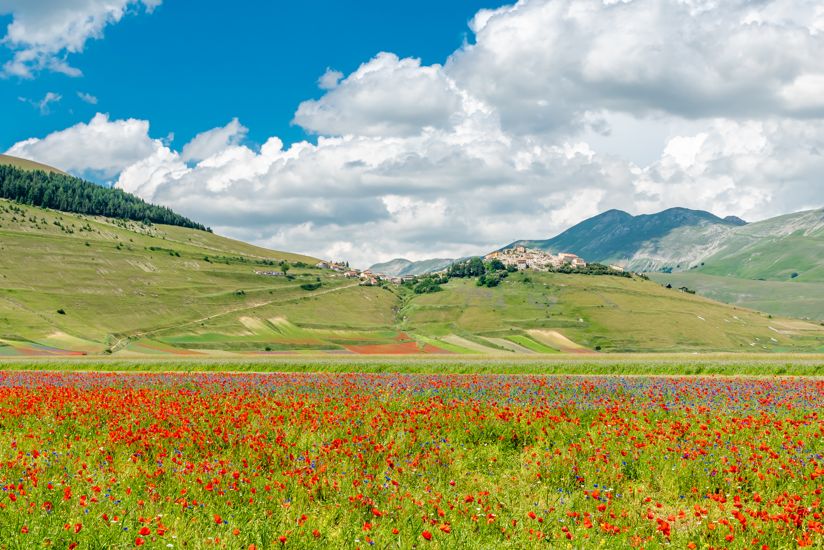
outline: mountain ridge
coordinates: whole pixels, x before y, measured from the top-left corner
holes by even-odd
[[[435,258],[417,261],[413,261],[403,258],[396,258],[387,262],[376,263],[369,267],[369,270],[375,273],[394,277],[422,275],[444,269],[456,261],[455,259],[445,258]]]
[[[627,263],[646,243],[666,237],[673,230],[684,227],[738,227],[747,223],[736,217],[721,218],[709,212],[678,207],[651,214],[632,215],[622,210],[612,209],[582,221],[554,237],[542,240],[522,240],[516,241],[508,246],[521,245],[554,253],[565,252],[572,252],[587,260],[605,263]]]

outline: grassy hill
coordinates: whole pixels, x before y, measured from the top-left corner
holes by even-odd
[[[760,279],[780,281],[792,280],[796,282],[824,282],[824,208],[781,216],[738,228],[727,237],[719,250],[705,259],[699,271],[707,274],[755,280]]]
[[[820,350],[824,344],[824,327],[738,309],[639,279],[541,273],[513,274],[495,288],[476,287],[473,281],[453,279],[437,293],[418,295],[403,287],[365,287],[333,271],[315,268],[316,258],[268,250],[194,229],[66,213],[0,200],[0,356],[85,354],[156,355],[319,353],[489,353],[494,354],[610,351],[740,350],[755,351]],[[290,266],[287,276],[255,273],[281,271],[284,259]]]
[[[64,175],[69,175],[64,172],[50,166],[33,161],[12,156],[3,154],[0,154],[0,165],[4,165],[11,166],[25,170],[38,170],[49,173]]]
[[[321,324],[334,313],[334,328],[346,327],[349,315],[342,306],[352,307],[356,295],[375,303],[385,303],[390,293],[380,289],[352,288],[353,283],[330,271],[313,268],[316,258],[268,250],[205,232],[176,226],[150,225],[134,222],[64,213],[0,200],[0,354],[43,354],[53,349],[95,352],[106,350],[125,351],[131,349],[168,351],[167,339],[183,333],[212,339],[215,348],[229,348],[238,339],[261,351],[270,343],[277,347],[276,333],[282,332],[282,326],[273,326],[267,318],[287,315],[301,320],[312,319]],[[289,277],[258,275],[254,271],[278,271],[282,259],[290,263]],[[355,325],[367,325],[371,329],[390,319],[371,317],[371,324],[360,320],[369,316],[367,311],[358,313]],[[244,317],[260,318],[264,327],[242,321]],[[352,296],[328,303],[336,292]],[[225,332],[206,337],[214,327],[225,327]],[[306,290],[300,285],[322,283],[317,290]],[[380,308],[391,316],[390,305]],[[328,348],[341,347],[329,341]]]
[[[514,344],[532,349],[540,345],[564,351],[600,350],[605,351],[719,351],[723,350],[778,351],[793,349],[824,350],[824,327],[813,323],[783,318],[772,318],[766,314],[724,304],[637,278],[546,273],[518,273],[507,278],[496,288],[477,287],[471,280],[451,280],[440,293],[427,294],[410,301],[403,310],[404,327],[455,343],[462,339],[479,345],[512,349]]]
[[[715,249],[687,272],[650,274],[657,281],[679,287],[686,286],[708,297],[725,302],[758,309],[770,313],[824,321],[824,210],[813,210],[778,217],[734,228],[723,240],[715,245]]]
[[[816,282],[777,281],[767,280],[751,280],[707,274],[695,270],[686,272],[649,274],[652,279],[662,284],[670,284],[675,288],[685,287],[695,290],[701,295],[717,301],[770,313],[774,315],[781,315],[824,322],[824,283]]]

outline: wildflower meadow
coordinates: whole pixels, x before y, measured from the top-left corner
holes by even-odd
[[[281,373],[268,374],[180,373],[0,372],[0,547],[7,548],[346,548],[492,548],[559,547],[789,548],[824,545],[821,496],[824,479],[824,380],[797,378]]]

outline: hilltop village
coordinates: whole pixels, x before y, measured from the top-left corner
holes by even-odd
[[[568,266],[574,268],[583,268],[587,266],[586,261],[574,254],[564,252],[556,255],[535,249],[529,249],[523,246],[516,246],[487,254],[483,259],[487,261],[498,260],[506,266],[513,266],[519,270],[530,269],[542,271],[547,271]]]
[[[587,267],[587,262],[575,254],[564,252],[555,255],[540,250],[527,248],[523,246],[515,246],[484,255],[483,260],[489,262],[496,260],[501,262],[507,268],[518,270],[530,269],[540,271],[549,271],[567,268],[580,269]],[[322,261],[317,263],[315,267],[332,270],[341,273],[344,277],[352,279],[359,279],[364,286],[373,286],[385,282],[400,284],[417,280],[420,276],[446,276],[449,270],[445,269],[419,276],[412,275],[402,276],[390,276],[368,270],[352,269],[347,262],[335,261]],[[623,271],[619,266],[609,266],[613,269]],[[271,274],[268,272],[259,272],[259,274]],[[281,273],[273,271],[274,275]]]

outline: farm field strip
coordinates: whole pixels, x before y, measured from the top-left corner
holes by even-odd
[[[146,547],[309,548],[536,547],[749,547],[782,548],[824,544],[821,497],[824,480],[824,418],[824,379],[812,377],[592,376],[290,372],[262,374],[214,372],[146,373],[6,370],[0,374],[0,539],[7,548],[26,548],[37,542],[56,547]]]
[[[234,372],[248,373],[291,372],[463,374],[609,375],[636,376],[754,376],[758,377],[791,376],[824,377],[824,355],[815,354],[602,354],[559,353],[550,355],[501,353],[497,355],[440,354],[399,355],[356,355],[347,349],[337,354],[330,352],[311,352],[301,355],[276,351],[265,353],[244,355],[191,352],[187,355],[171,356],[167,354],[106,357],[61,357],[47,356],[35,357],[3,356],[0,360],[0,369],[38,371],[161,372]]]

